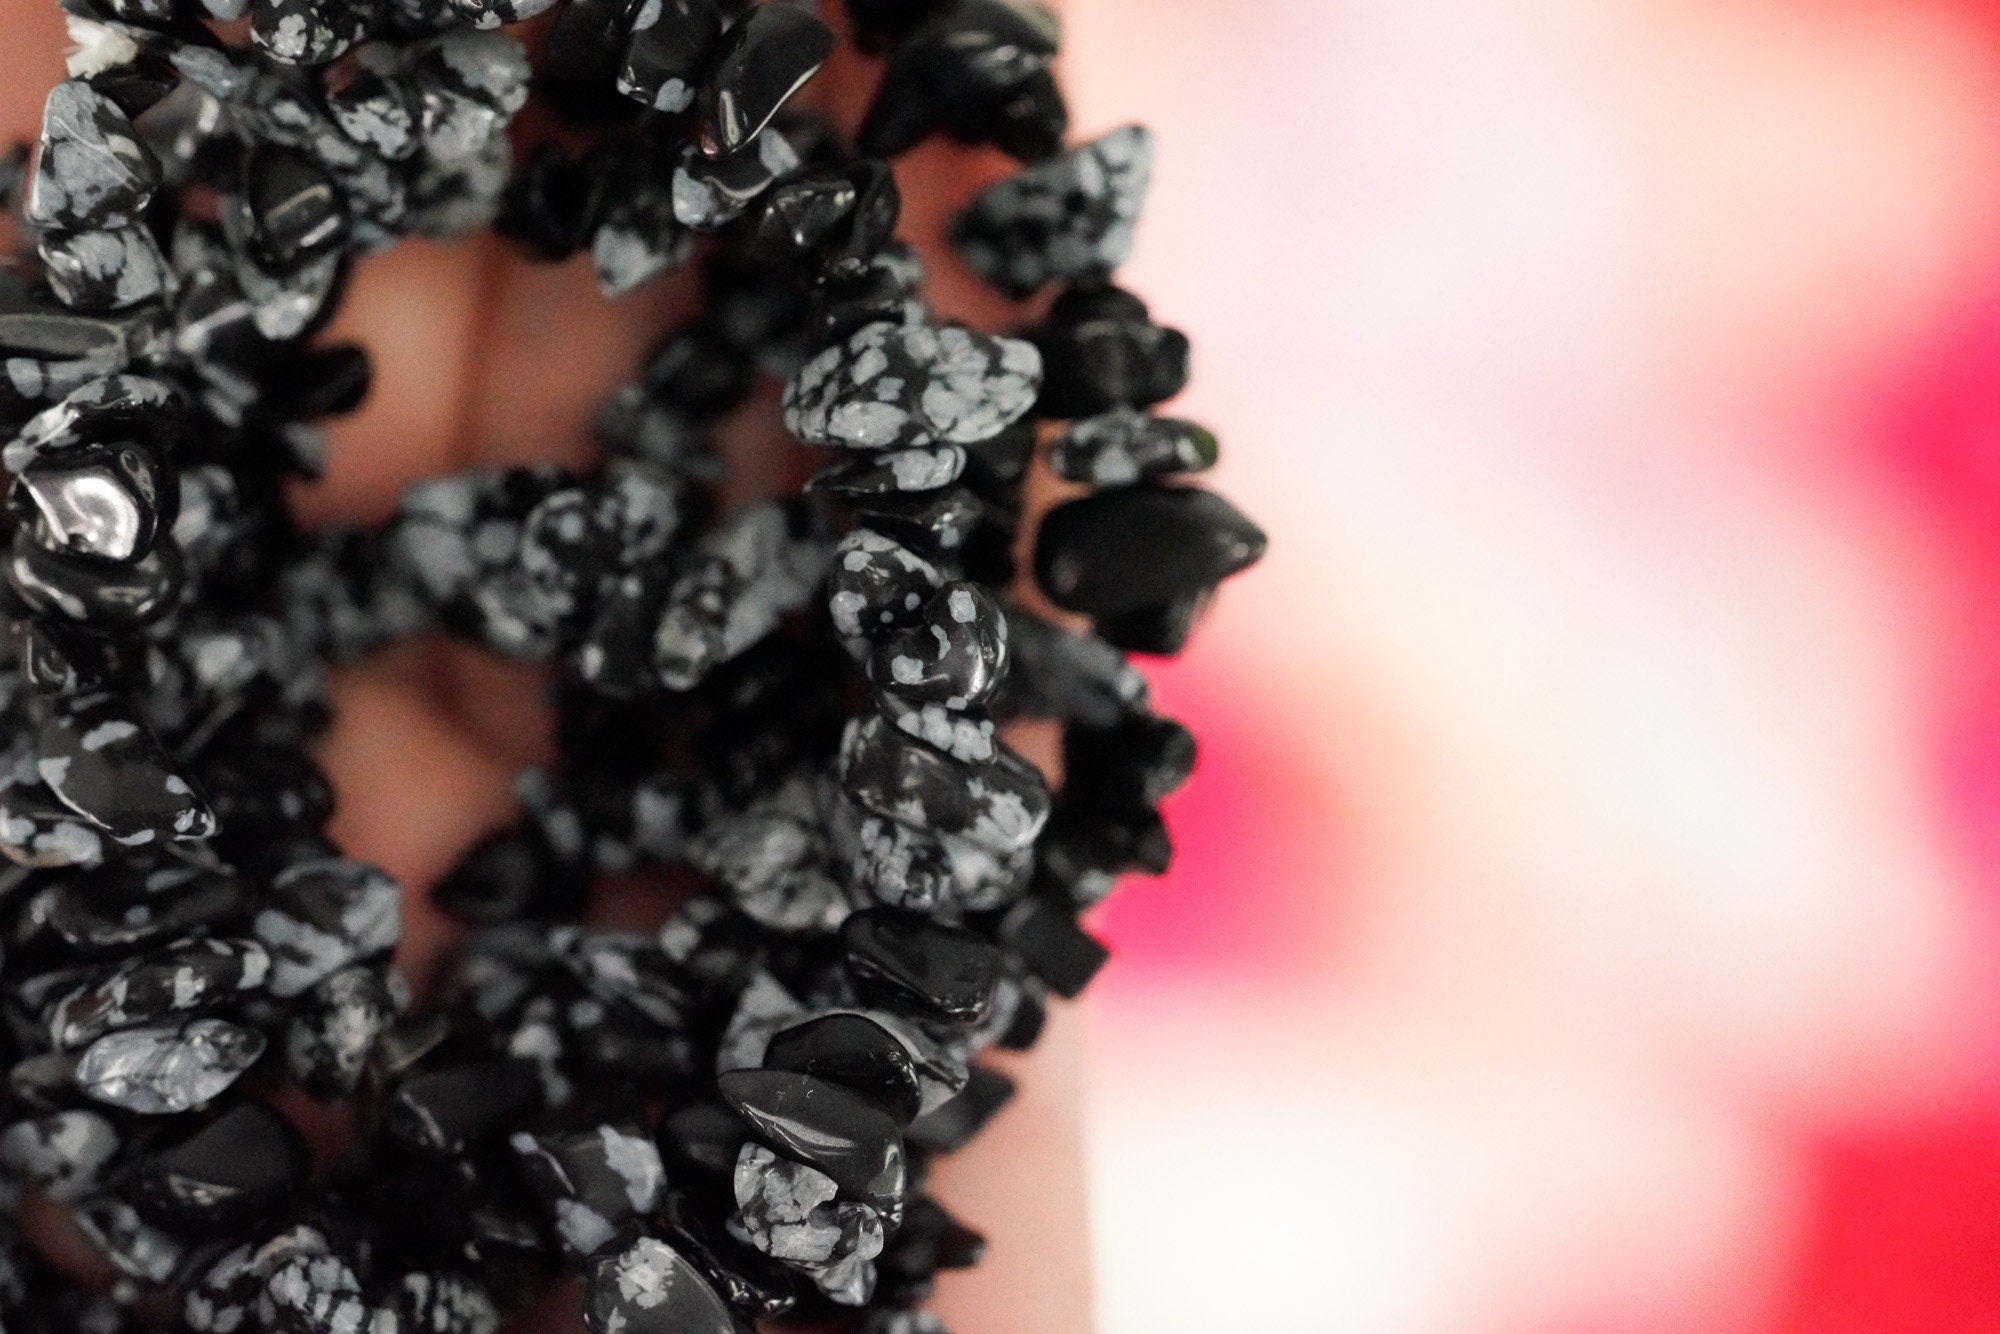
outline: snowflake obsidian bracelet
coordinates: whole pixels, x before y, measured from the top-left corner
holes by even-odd
[[[1150,411],[1185,383],[1188,343],[1109,276],[1130,251],[1152,147],[1136,126],[1066,149],[1053,16],[1031,0],[853,0],[831,17],[789,1],[473,0],[64,0],[78,52],[4,177],[22,254],[0,272],[0,398],[10,482],[0,707],[6,1077],[0,1306],[14,1328],[481,1334],[575,1271],[595,1334],[725,1334],[771,1318],[905,1334],[942,1329],[920,1309],[938,1270],[974,1263],[983,1242],[924,1193],[927,1163],[972,1138],[1012,1092],[980,1053],[1034,1043],[1050,996],[1076,996],[1106,957],[1077,919],[1127,870],[1163,871],[1171,850],[1156,808],[1194,763],[1189,732],[1156,712],[1123,651],[1176,653],[1217,583],[1258,559],[1263,536],[1221,498],[1179,480],[1216,460],[1208,431]],[[307,534],[288,511],[286,483],[321,466],[320,420],[356,407],[370,382],[366,350],[319,340],[351,260],[407,236],[492,225],[548,260],[588,252],[608,294],[698,265],[703,304],[601,408],[595,471],[513,468],[424,481],[382,527]],[[324,668],[431,629],[552,667],[559,761],[518,779],[519,821],[478,841],[432,893],[477,932],[437,979],[397,972],[401,887],[327,841],[333,794],[311,753],[329,718]],[[952,232],[964,262],[1031,313],[1021,338],[949,326],[930,315],[888,160],[935,134],[997,147],[1024,165],[977,197]],[[824,464],[804,493],[725,512],[712,431],[767,376],[785,380],[784,423]],[[845,36],[883,70],[855,143],[793,100]],[[656,933],[587,926],[594,882],[611,874],[677,876],[695,889]],[[21,1218],[59,1204],[116,1278],[94,1284],[51,1262]],[[319,1168],[277,1103],[300,1096],[353,1106],[353,1144]],[[1060,788],[1001,740],[1026,718],[1062,724]],[[533,96],[559,131],[517,155],[509,124]],[[1037,468],[1064,498],[1037,521],[1022,493]],[[533,19],[536,58],[500,26]]]

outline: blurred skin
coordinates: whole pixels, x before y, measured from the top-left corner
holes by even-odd
[[[372,354],[375,386],[363,408],[335,424],[328,475],[295,495],[307,522],[380,521],[408,484],[455,470],[545,460],[585,466],[593,455],[587,420],[604,393],[632,376],[655,338],[692,313],[687,270],[615,303],[600,295],[585,256],[558,266],[533,264],[484,234],[444,245],[415,239],[360,262],[328,338],[360,341]],[[320,756],[340,795],[331,833],[352,855],[378,863],[407,887],[401,964],[421,983],[462,931],[431,907],[427,889],[475,838],[510,819],[512,774],[549,756],[551,725],[541,671],[499,661],[465,646],[428,638],[336,675],[337,723]],[[1020,1082],[1016,1100],[971,1147],[938,1166],[931,1183],[939,1199],[990,1238],[987,1261],[971,1272],[943,1277],[933,1308],[957,1334],[1081,1334],[1089,1328],[1090,1290],[1079,1147],[1079,1031],[1075,1015],[1059,1011],[1031,1056],[993,1059]],[[1004,158],[933,144],[897,164],[905,203],[903,233],[931,265],[934,303],[943,316],[997,327],[1016,313],[978,286],[941,245],[942,221],[981,185],[1009,171]],[[45,90],[62,75],[63,29],[53,0],[0,0],[0,131],[8,142],[36,135]],[[728,426],[728,502],[737,506],[799,483],[808,468],[778,422],[774,384]],[[845,48],[803,95],[851,128],[862,112],[879,67]],[[606,912],[656,921],[664,902],[641,892]],[[554,1330],[575,1319],[552,1314],[543,1325]]]

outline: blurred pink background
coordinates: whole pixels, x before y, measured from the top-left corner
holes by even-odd
[[[1268,564],[1230,588],[1187,659],[1157,670],[1159,694],[1205,738],[1204,768],[1169,810],[1183,853],[1169,878],[1131,882],[1102,923],[1118,952],[1094,1009],[1090,1137],[1106,1334],[1584,1334],[2000,1331],[2000,5],[1815,0],[1070,0],[1070,80],[1081,132],[1140,118],[1162,132],[1162,158],[1131,284],[1197,340],[1197,383],[1177,407],[1223,434],[1221,484],[1274,535]]]

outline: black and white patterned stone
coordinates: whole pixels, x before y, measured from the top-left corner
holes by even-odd
[[[85,1237],[122,1276],[150,1286],[160,1286],[170,1281],[182,1261],[184,1246],[177,1237],[148,1223],[126,1201],[107,1194],[79,1202],[71,1209],[71,1218]]]
[[[45,234],[37,245],[52,289],[59,300],[75,309],[94,312],[124,309],[168,294],[174,285],[174,274],[151,231],[141,225],[94,230]]]
[[[175,433],[185,415],[185,402],[179,392],[161,379],[133,374],[110,374],[92,378],[68,391],[61,401],[34,414],[0,452],[0,466],[18,474],[40,456],[88,444],[135,440],[158,445]],[[49,331],[52,336],[60,333],[60,327]]]
[[[850,907],[843,889],[827,867],[827,850],[814,819],[801,819],[786,810],[767,807],[728,815],[707,825],[688,845],[688,858],[724,885],[730,900],[748,916],[774,931],[820,933],[835,929]]]
[[[557,0],[451,0],[452,7],[476,28],[487,29],[525,21],[553,8]]]
[[[714,0],[640,0],[632,14],[616,82],[619,92],[656,112],[681,113],[693,106],[704,73],[722,36],[722,12]]]
[[[1218,458],[1218,445],[1212,433],[1190,421],[1153,417],[1128,408],[1119,408],[1075,423],[1051,445],[1050,467],[1059,477],[1097,487],[1124,486],[1155,477],[1201,471],[1211,467]]]
[[[510,1140],[528,1186],[549,1212],[556,1234],[574,1255],[590,1256],[661,1204],[667,1179],[657,1146],[641,1134],[608,1123],[577,1132],[534,1134],[518,1131]]]
[[[836,550],[829,585],[829,610],[836,629],[849,638],[873,637],[900,626],[916,624],[931,595],[945,582],[942,572],[928,560],[888,536],[866,528],[858,528],[842,539]]]
[[[930,492],[948,487],[963,474],[968,457],[962,446],[944,445],[872,452],[845,458],[813,477],[808,489],[849,497],[896,495]]]
[[[114,1030],[161,1023],[179,1015],[210,1009],[262,986],[270,969],[270,957],[261,944],[251,940],[210,939],[189,941],[128,962],[97,983],[64,998],[49,1016],[49,1037],[58,1050],[75,1050]]]
[[[138,137],[124,111],[83,80],[71,78],[55,85],[45,103],[39,152],[24,208],[30,223],[53,230],[78,231],[135,224],[160,183],[159,163]]]
[[[841,929],[845,968],[859,993],[882,1004],[914,1009],[934,1020],[966,1025],[981,1023],[993,1006],[1002,970],[1002,954],[993,944],[968,931],[932,922],[919,915],[890,909],[872,909],[852,915]]]
[[[850,498],[850,506],[859,522],[945,560],[962,560],[982,583],[1003,584],[1011,580],[1011,563],[992,570],[973,564],[983,550],[989,550],[994,543],[978,544],[981,537],[1004,541],[1006,532],[999,514],[968,487],[955,487],[933,492],[875,494]]]
[[[756,199],[781,178],[798,169],[801,160],[787,138],[776,127],[767,127],[758,134],[752,145],[717,162],[693,152],[674,170],[671,185],[673,211],[678,222],[696,232],[714,232],[742,216]]]
[[[392,950],[400,937],[400,887],[377,867],[344,857],[323,857],[294,863],[274,877],[252,923],[252,934],[269,949],[272,963],[268,985],[272,994],[282,999],[295,998],[347,964]]]
[[[0,1170],[21,1184],[38,1190],[56,1200],[74,1200],[91,1188],[121,1147],[121,1136],[107,1117],[90,1109],[69,1108],[14,1122],[0,1133]]]
[[[304,1139],[285,1118],[262,1104],[246,1100],[215,1119],[190,1129],[177,1128],[150,1142],[119,1186],[120,1193],[148,1220],[160,1226],[208,1235],[229,1232],[279,1207],[307,1182],[312,1161]]]
[[[32,610],[101,633],[128,633],[166,617],[186,588],[186,569],[177,546],[161,542],[135,560],[113,564],[70,555],[37,515],[35,521],[15,532],[5,571],[7,583]]]
[[[862,152],[882,156],[898,156],[934,132],[945,131],[966,142],[992,142],[1025,161],[1045,156],[1059,148],[1067,125],[1067,112],[1048,72],[1059,42],[1054,16],[1044,5],[1000,0],[948,0],[935,6],[897,45],[858,136]]]
[[[1033,766],[1001,747],[989,762],[964,763],[909,736],[879,716],[852,721],[843,739],[839,762],[840,775],[849,793],[865,809],[942,833],[957,835],[999,852],[1010,853],[1028,848],[1048,818],[1049,796],[1047,785]]]
[[[392,1334],[494,1334],[500,1323],[499,1312],[490,1294],[471,1277],[452,1271],[413,1271],[402,1275],[388,1303],[398,1318]]]
[[[585,1323],[591,1334],[737,1334],[738,1323],[701,1274],[666,1242],[643,1236],[622,1247],[596,1256],[586,1268]]]
[[[841,1245],[843,1228],[834,1202],[840,1188],[830,1176],[810,1166],[784,1158],[759,1144],[746,1142],[739,1152],[732,1181],[737,1208],[728,1225],[731,1235],[766,1255],[801,1267],[831,1263]]]
[[[897,1122],[888,1114],[840,1084],[795,1071],[768,1069],[728,1071],[718,1077],[717,1088],[724,1099],[753,1129],[757,1137],[789,1157],[809,1164],[830,1176],[845,1197],[862,1201],[892,1221],[899,1216],[908,1185],[908,1167]]]
[[[238,914],[248,902],[242,881],[224,869],[185,860],[165,852],[128,854],[116,863],[66,877],[38,892],[26,911],[64,945],[88,955],[115,954],[148,947],[203,930]]]
[[[428,154],[443,163],[471,158],[488,149],[527,100],[530,69],[525,51],[513,37],[499,32],[461,29],[446,33],[428,43],[410,63],[409,73],[417,92],[422,137]]]
[[[1203,489],[1146,485],[1104,491],[1061,504],[1045,515],[1037,537],[1034,568],[1042,588],[1058,606],[1096,616],[1121,616],[1201,593],[1260,560],[1266,545],[1265,534],[1223,498]]]
[[[728,157],[749,143],[800,88],[814,76],[837,44],[837,33],[807,6],[783,3],[759,6],[740,18],[724,37],[698,100],[697,138],[703,153],[712,158]]]
[[[692,568],[674,584],[653,637],[655,665],[661,683],[671,690],[689,690],[722,663],[736,656],[774,629],[784,615],[804,604],[818,585],[828,563],[827,547],[813,534],[803,530],[808,518],[799,510],[770,502],[742,512],[719,530],[699,541]]]
[[[210,837],[217,824],[203,796],[169,764],[157,741],[129,713],[122,702],[109,693],[92,693],[51,702],[39,711],[33,732],[37,771],[45,784],[67,806],[127,846],[159,840],[192,840]]]
[[[285,1030],[283,1053],[288,1072],[306,1091],[322,1101],[336,1101],[351,1095],[359,1085],[377,1040],[396,1018],[396,1005],[385,973],[378,965],[362,964],[343,968],[326,977],[301,996]]]
[[[1032,345],[1019,340],[990,337],[960,328],[882,322],[868,325],[808,361],[785,387],[786,427],[806,442],[858,449],[892,449],[939,443],[971,443],[994,436],[1032,408],[1041,382],[1041,357]]]
[[[42,455],[19,474],[16,485],[19,497],[28,503],[15,508],[33,514],[35,534],[53,539],[62,552],[120,562],[132,561],[148,554],[163,526],[171,524],[176,516],[169,509],[177,498],[173,475],[150,449],[136,443],[117,445],[87,445]]]
[[[600,286],[607,296],[618,297],[683,264],[693,252],[695,236],[677,220],[670,181],[660,180],[642,172],[632,172],[611,183],[601,219],[590,242],[593,263]]]
[[[378,1313],[364,1297],[361,1281],[350,1261],[330,1252],[314,1253],[302,1250],[279,1261],[271,1268],[260,1303],[265,1327],[274,1334],[389,1334],[393,1321],[377,1324]]]
[[[250,0],[251,39],[275,60],[288,64],[315,66],[330,63],[368,34],[368,9],[349,0]]]
[[[96,865],[104,856],[106,842],[103,832],[59,801],[35,775],[31,757],[19,757],[0,770],[0,853],[18,866],[41,868]]]
[[[225,1090],[262,1056],[266,1044],[262,1032],[220,1019],[200,1018],[177,1024],[125,1030],[98,1039],[79,1059],[74,1078],[85,1094],[97,1101],[148,1115],[176,1113],[203,1106]]]
[[[298,337],[323,314],[337,289],[341,268],[339,255],[329,254],[310,260],[294,271],[281,275],[267,272],[246,255],[234,266],[234,276],[251,308],[251,318],[257,332],[273,342]]]
[[[364,63],[345,84],[329,90],[325,97],[328,114],[344,135],[358,144],[390,160],[406,159],[419,148],[420,112],[410,88],[392,68],[372,68]]]
[[[418,1073],[402,1081],[390,1098],[384,1117],[384,1129],[392,1142],[429,1158],[453,1158],[536,1108],[541,1086],[530,1063],[510,1060],[447,1066]]]
[[[926,603],[921,624],[879,639],[867,667],[876,689],[908,709],[940,704],[945,710],[961,711],[983,705],[997,687],[1006,668],[1006,617],[998,602],[977,583],[956,582],[939,589]]]
[[[760,970],[754,973],[739,995],[736,1007],[717,1045],[716,1073],[761,1066],[770,1039],[778,1032],[809,1017],[811,1012],[770,973]]]
[[[1122,264],[1130,255],[1151,172],[1154,141],[1149,130],[1136,125],[1113,130],[1098,139],[1028,167],[983,191],[953,224],[953,240],[968,265],[1010,296],[1027,296],[1051,282],[1101,277]]]
[[[913,1057],[902,1041],[876,1021],[859,1013],[837,1012],[783,1030],[771,1039],[764,1058],[767,1069],[797,1072],[840,1085],[890,1116],[900,1127],[911,1120],[921,1111],[923,1092]]]
[[[924,912],[956,899],[952,859],[940,836],[920,827],[880,815],[865,815],[857,823],[850,868],[856,886],[877,902]]]

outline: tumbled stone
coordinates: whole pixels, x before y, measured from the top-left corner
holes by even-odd
[[[1128,258],[1150,178],[1153,149],[1151,132],[1137,125],[1116,129],[1096,140],[1027,167],[983,191],[954,223],[952,237],[967,264],[1009,295],[1023,298],[1052,282],[1105,276]]]
[[[400,887],[377,868],[348,858],[331,857],[306,861],[290,866],[273,879],[267,898],[252,922],[252,933],[269,949],[272,961],[269,984],[272,994],[284,999],[297,996],[351,962],[393,949],[400,935]]]
[[[160,181],[158,162],[138,137],[124,111],[81,79],[68,79],[52,88],[45,103],[40,147],[25,206],[28,219],[37,226],[68,232],[135,225]]]
[[[936,923],[914,914],[886,909],[871,909],[851,916],[842,928],[846,967],[858,990],[889,1005],[912,1006],[938,1020],[962,1024],[979,1023],[992,1007],[1001,972],[1001,954],[993,945],[970,932]]]
[[[1050,467],[1059,477],[1097,487],[1122,486],[1157,477],[1205,470],[1216,462],[1219,450],[1213,434],[1189,421],[1148,416],[1128,408],[1115,410],[1074,423],[1050,448]]]
[[[310,1154],[302,1137],[285,1118],[258,1102],[243,1102],[212,1121],[191,1130],[176,1131],[150,1142],[120,1191],[148,1219],[162,1226],[208,1234],[227,1233],[273,1210],[305,1184],[311,1168]]]
[[[78,1086],[94,1100],[153,1116],[198,1108],[223,1092],[263,1054],[266,1040],[260,1032],[220,1019],[201,1018],[181,1024],[124,1030],[100,1038],[80,1057],[75,1076]]]
[[[738,1324],[704,1278],[666,1242],[644,1236],[619,1249],[596,1255],[586,1270],[585,1323],[591,1334],[737,1334]]]
[[[151,301],[171,292],[175,276],[151,231],[140,225],[105,229],[44,235],[38,246],[53,291],[64,304],[82,311],[118,310]]]
[[[715,64],[699,94],[698,139],[703,152],[712,158],[723,158],[743,148],[764,128],[791,97],[809,81],[832,52],[838,40],[833,29],[807,7],[792,4],[760,5],[738,20],[723,39]]]
[[[857,449],[898,449],[937,443],[971,443],[995,435],[1032,408],[1041,380],[1041,358],[1030,343],[979,334],[962,328],[878,322],[867,326],[810,360],[787,385],[785,397],[786,427],[807,442]]]
[[[1058,606],[1094,615],[1119,616],[1202,592],[1260,560],[1266,546],[1265,535],[1222,497],[1200,488],[1136,486],[1101,492],[1058,505],[1045,516],[1037,537],[1034,562],[1039,583]]]

